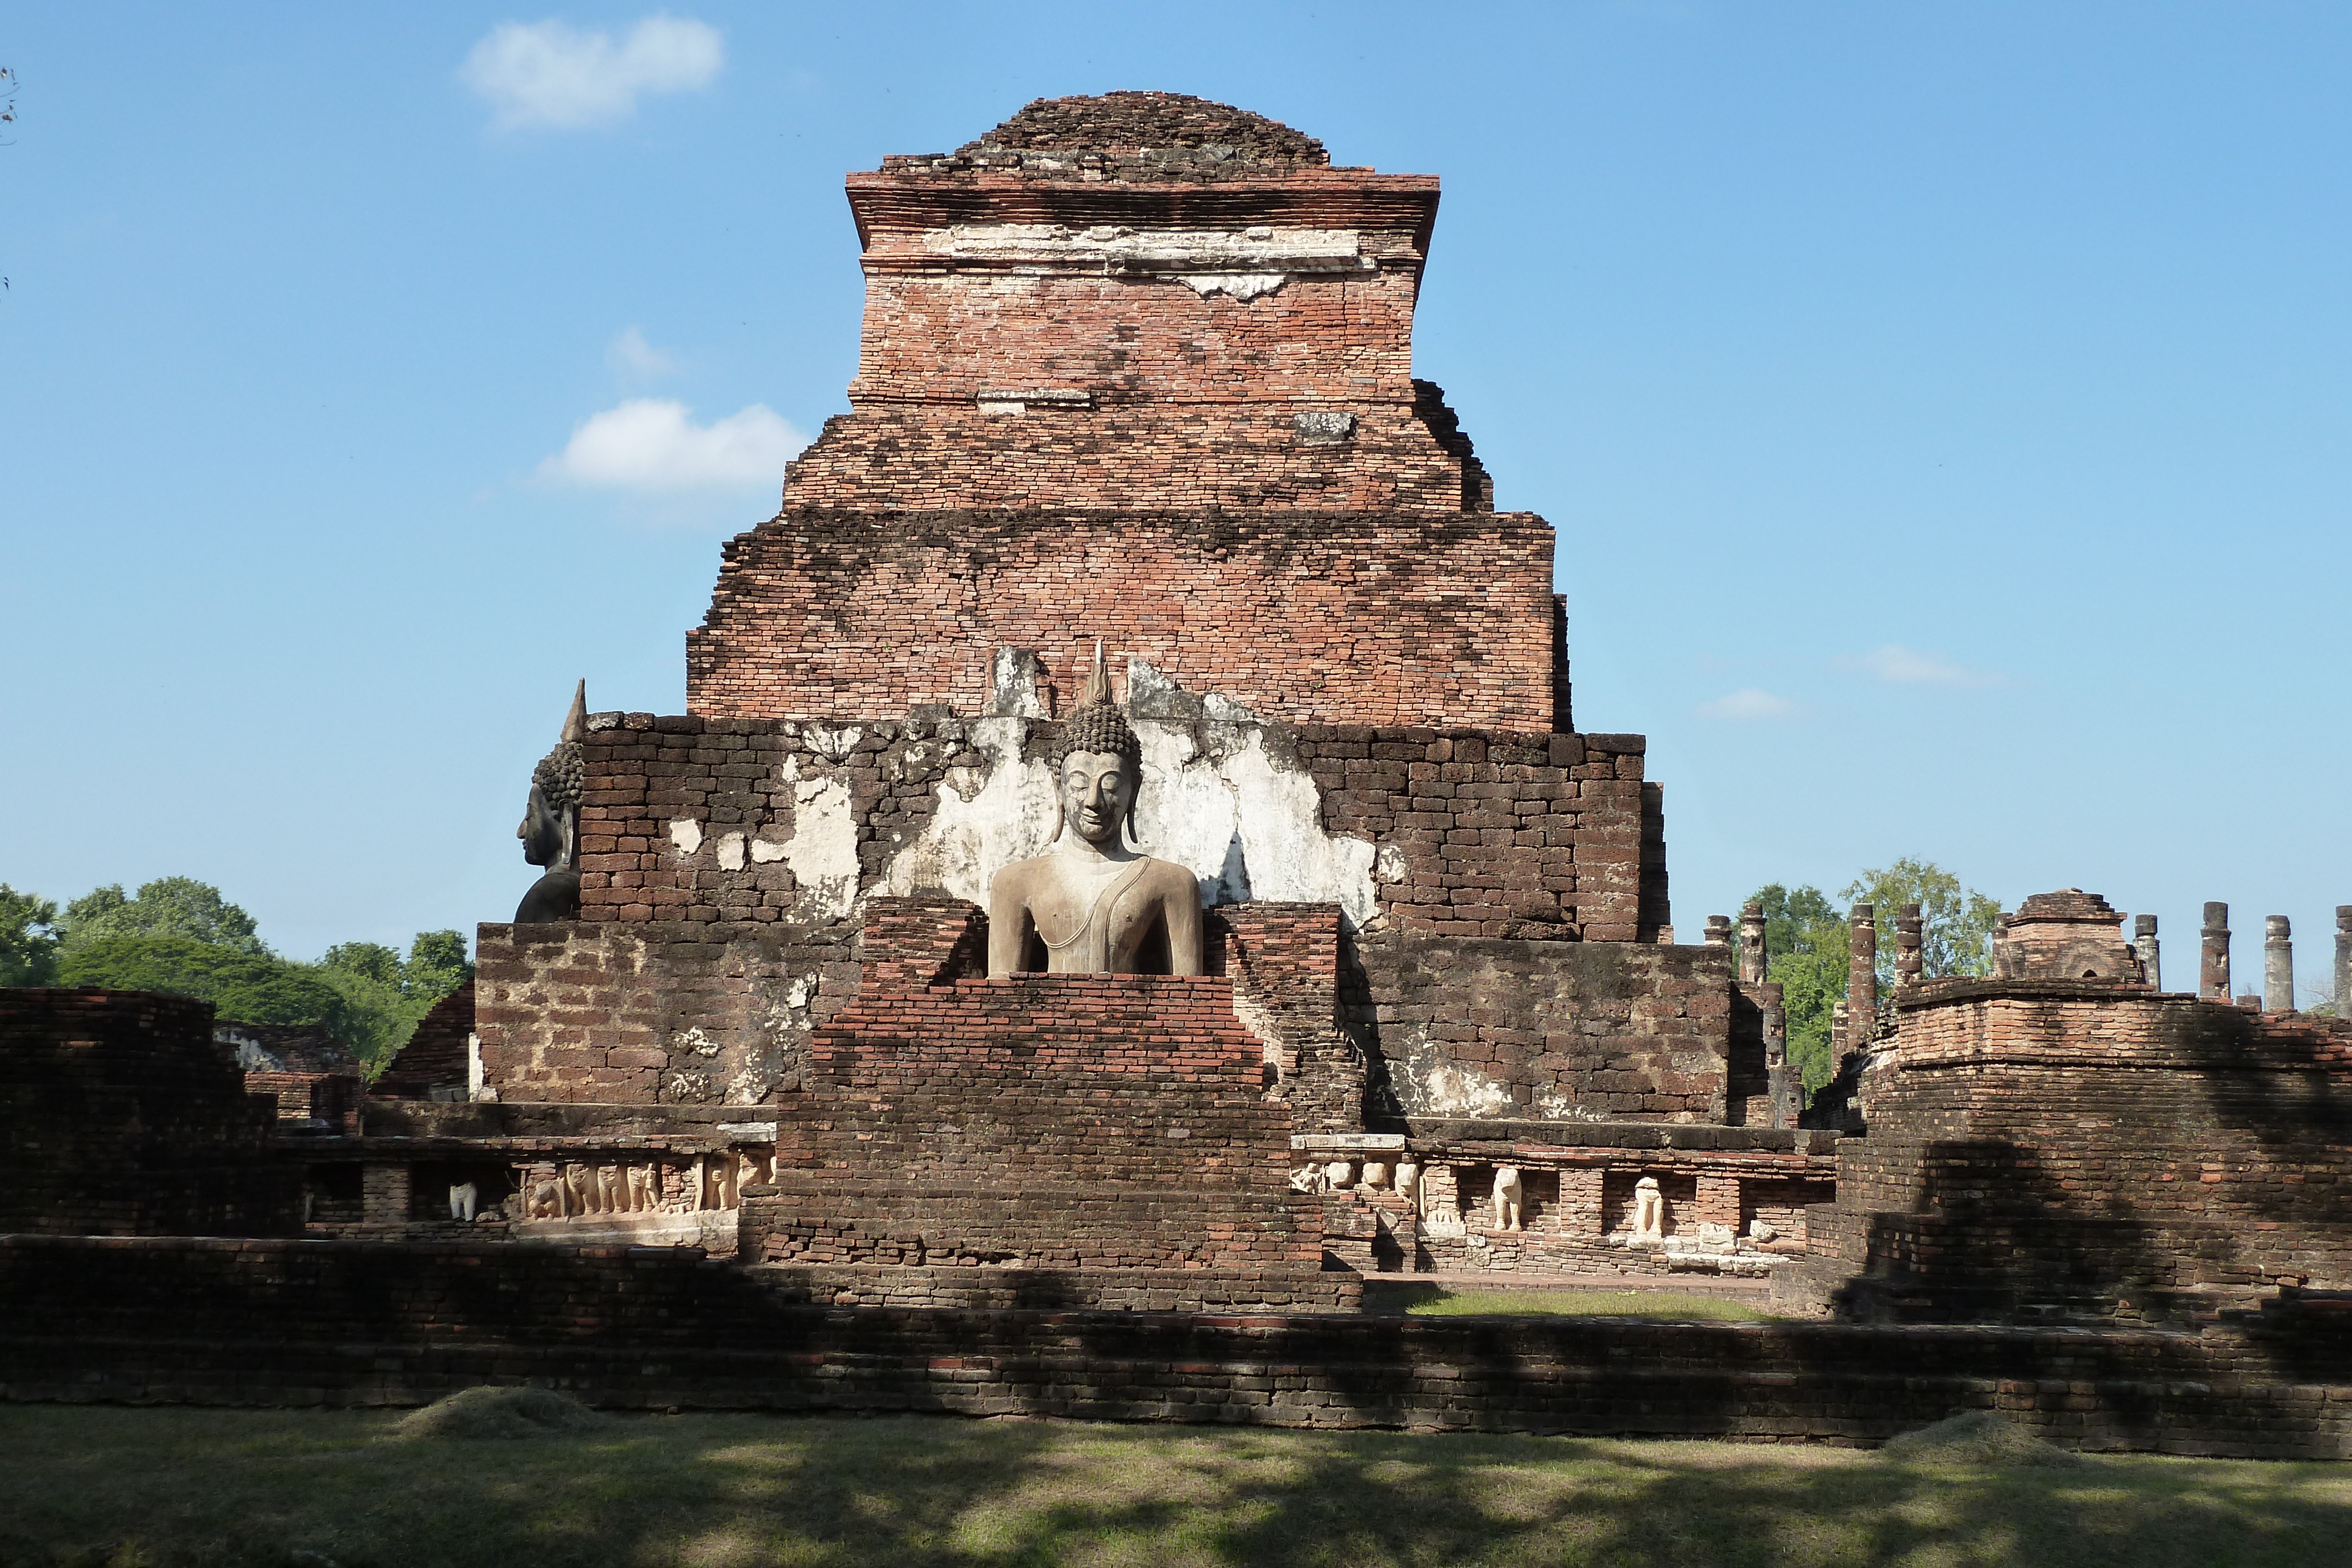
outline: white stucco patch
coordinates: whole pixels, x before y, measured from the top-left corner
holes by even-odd
[[[1188,867],[1201,882],[1204,903],[1213,904],[1255,899],[1338,903],[1351,925],[1362,929],[1377,915],[1373,844],[1360,839],[1324,832],[1318,822],[1318,793],[1308,774],[1275,765],[1255,726],[1212,725],[1205,753],[1187,727],[1139,718],[1133,723],[1144,748],[1144,785],[1136,809],[1135,841],[1145,852]],[[975,720],[971,739],[990,763],[976,789],[969,773],[941,784],[934,814],[920,832],[891,858],[881,890],[898,895],[938,892],[984,904],[989,878],[1005,864],[1046,849],[1057,820],[1051,768],[1041,760],[1021,760],[1024,725],[1016,718]]]
[[[748,846],[749,855],[751,862],[758,864],[772,863],[787,857],[788,846],[784,843],[758,838],[752,840]]]
[[[1277,290],[1289,280],[1289,274],[1277,272],[1261,273],[1216,272],[1179,274],[1180,279],[1203,298],[1213,293],[1223,293],[1238,301],[1244,302]]]
[[[716,858],[721,870],[731,872],[742,870],[746,856],[746,838],[742,832],[730,832],[721,836],[717,842]]]
[[[852,752],[864,731],[857,726],[845,726],[835,728],[812,724],[802,727],[802,736],[814,750],[837,765]]]
[[[698,850],[703,839],[703,830],[699,821],[692,819],[676,819],[668,822],[668,834],[680,858],[689,857]]]
[[[1420,1113],[1434,1116],[1464,1117],[1497,1115],[1512,1110],[1514,1102],[1507,1087],[1469,1068],[1458,1066],[1433,1058],[1408,1061],[1404,1072],[1411,1087],[1407,1101]]]
[[[1042,762],[1023,763],[1019,758],[1026,726],[1019,717],[992,717],[971,721],[971,744],[988,759],[986,768],[955,768],[939,788],[939,803],[930,820],[912,841],[900,848],[886,867],[880,891],[894,896],[941,892],[975,903],[985,903],[987,880],[1004,864],[1038,852],[1052,833],[1056,817],[1050,769]]]
[[[851,792],[847,780],[832,778],[802,778],[793,779],[793,832],[781,847],[782,855],[797,883],[796,914],[803,918],[835,919],[847,917],[856,902],[858,879],[856,832]]]

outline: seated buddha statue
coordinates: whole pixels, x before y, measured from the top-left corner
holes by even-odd
[[[992,877],[989,894],[989,973],[1043,972],[1057,974],[1142,973],[1196,975],[1202,972],[1202,916],[1198,883],[1189,870],[1128,847],[1140,781],[1141,742],[1110,697],[1100,646],[1081,704],[1062,727],[1054,761],[1059,814],[1055,837],[1046,852],[1006,865]]]

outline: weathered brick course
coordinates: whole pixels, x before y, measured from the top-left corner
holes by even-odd
[[[480,1382],[539,1383],[616,1408],[901,1410],[1198,1423],[1612,1434],[1870,1444],[1965,1408],[1993,1408],[2046,1438],[2074,1448],[2271,1458],[2352,1458],[2352,1373],[2337,1301],[2317,1297],[2204,1335],[2140,1332],[1791,1324],[1671,1324],[1617,1319],[1518,1319],[857,1308],[799,1305],[830,1274],[735,1269],[673,1252],[625,1249],[0,1237],[0,1399],[208,1404],[415,1405]]]
[[[1549,732],[1568,722],[1555,686],[1554,535],[1546,522],[1523,513],[1463,517],[1189,510],[1079,511],[1073,500],[1044,512],[899,510],[939,504],[910,497],[877,513],[796,508],[730,542],[704,626],[688,633],[688,712],[706,717],[892,719],[922,704],[944,704],[967,716],[985,708],[993,652],[1007,645],[1037,651],[1066,712],[1097,637],[1125,658],[1145,657],[1191,692],[1220,695],[1265,718],[1306,724],[1425,726]]]

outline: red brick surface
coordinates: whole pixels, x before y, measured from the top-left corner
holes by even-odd
[[[1397,515],[1202,514],[1150,513],[791,512],[730,542],[706,623],[688,634],[688,710],[697,716],[840,720],[902,717],[915,704],[945,703],[965,715],[984,712],[993,651],[1005,645],[1038,651],[1065,713],[1074,703],[1095,638],[1103,640],[1122,673],[1127,657],[1145,657],[1190,692],[1222,695],[1265,718],[1307,724],[1444,726],[1550,732],[1557,718],[1551,528],[1524,513],[1452,520]]]
[[[1232,982],[1217,977],[1027,976],[927,982],[949,955],[970,947],[955,923],[977,925],[978,911],[949,901],[873,900],[866,930],[866,979],[856,998],[817,1030],[810,1061],[811,1100],[779,1140],[775,1193],[744,1198],[742,1252],[772,1262],[1080,1269],[1317,1270],[1322,1236],[1312,1203],[1288,1188],[1290,1107],[1269,1096],[1264,1046],[1235,1017]]]

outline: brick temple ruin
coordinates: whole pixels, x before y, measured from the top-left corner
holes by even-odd
[[[1990,978],[1922,979],[1915,909],[1897,920],[1897,984],[1881,1002],[1873,911],[1859,908],[1840,1081],[1804,1110],[1754,909],[1677,944],[1668,914],[1663,798],[1639,737],[1576,731],[1551,526],[1507,512],[1439,388],[1412,375],[1412,321],[1436,217],[1437,180],[1335,166],[1315,140],[1244,111],[1168,94],[1039,101],[955,154],[890,158],[847,181],[867,295],[850,405],[787,470],[779,515],[728,543],[708,616],[688,636],[686,715],[574,712],[535,779],[524,839],[545,874],[512,923],[480,926],[477,972],[372,1087],[276,1058],[237,1065],[199,1007],[165,998],[0,993],[0,1090],[14,1124],[78,1128],[29,1144],[45,1175],[1,1200],[0,1271],[63,1320],[117,1324],[127,1279],[169,1280],[228,1324],[243,1291],[313,1301],[338,1334],[362,1278],[409,1333],[448,1344],[545,1344],[551,1321],[618,1323],[597,1354],[732,1354],[781,1334],[885,1405],[1284,1420],[1214,1338],[1262,1321],[1307,1368],[1344,1362],[1377,1396],[1307,1398],[1287,1419],[1867,1438],[1937,1402],[2005,1403],[2079,1442],[2341,1454],[2352,1419],[2307,1412],[2273,1433],[2269,1386],[2352,1384],[2332,1314],[2347,1302],[2352,1028],[2229,997],[2226,929],[2195,995],[2161,990],[2153,928],[2074,890],[2030,899],[2006,921]],[[1539,1331],[1508,1352],[1360,1312],[1368,1281],[1424,1273],[1766,1281],[1784,1311],[1845,1322],[1737,1332]],[[1095,1375],[1006,1372],[1069,1324],[1116,1312],[1138,1403],[1106,1402]],[[168,1362],[180,1385],[270,1386],[269,1357],[218,1348]],[[2093,1351],[1944,1328],[2021,1321],[2099,1325]],[[999,1372],[961,1396],[920,1371],[968,1354]],[[1607,1384],[1625,1335],[1650,1345],[1641,1398]],[[724,1404],[718,1362],[658,1387]],[[824,1404],[821,1388],[769,1365],[776,1405]],[[1155,874],[1185,895],[1165,918],[1125,890]],[[452,1257],[510,1282],[477,1301]],[[1451,1356],[1466,1383],[1413,1383]]]

